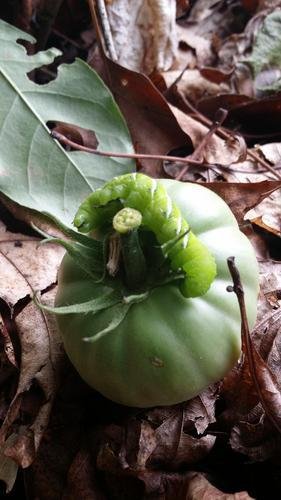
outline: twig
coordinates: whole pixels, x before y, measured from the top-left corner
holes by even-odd
[[[219,108],[219,109],[216,113],[215,117],[215,121],[212,123],[210,128],[207,133],[202,140],[195,150],[189,158],[189,159],[196,160],[200,160],[200,158],[204,149],[205,149],[206,145],[210,139],[217,130],[221,125],[225,119],[227,115],[227,111],[221,108]],[[181,171],[176,178],[177,180],[181,180],[185,174],[189,166],[185,166]]]
[[[184,95],[184,94],[180,92],[181,98],[186,106],[195,114],[199,121],[208,127],[212,127],[212,121],[210,120],[193,106]],[[276,178],[281,179],[281,174],[275,170],[276,169],[263,159],[259,157],[256,153],[248,149],[247,150],[247,155],[253,160],[261,164],[266,170],[271,172]],[[224,129],[219,126],[216,131],[223,139],[227,140],[235,135],[231,132]]]
[[[277,172],[275,168],[268,164],[265,160],[261,158],[253,151],[248,150],[248,156],[254,160],[259,163],[263,166],[274,175],[279,179],[281,179],[281,174],[278,172]]]
[[[267,169],[258,170],[257,172],[253,172],[249,170],[238,169],[224,165],[218,164],[209,164],[192,159],[191,157],[187,158],[171,156],[156,155],[142,154],[129,154],[114,152],[104,152],[81,145],[72,141],[62,134],[55,131],[51,131],[51,136],[62,144],[66,145],[72,148],[72,149],[79,150],[100,156],[111,157],[116,157],[137,159],[160,160],[172,162],[179,162],[189,164],[196,167],[208,169],[212,169],[215,173],[219,169],[227,171],[248,174],[252,174],[263,173],[267,171]],[[281,165],[276,168],[281,169]]]
[[[98,156],[109,157],[127,158],[136,159],[145,159],[170,161],[175,161],[201,167],[205,166],[202,162],[195,159],[172,156],[159,155],[147,154],[129,153],[113,152],[109,152],[101,151],[88,147],[78,144],[69,139],[62,134],[52,130],[51,135],[52,137],[57,140],[61,143],[71,147],[71,148],[79,150],[93,154]],[[211,165],[211,167],[215,168],[215,165]],[[210,167],[210,165],[207,166]]]
[[[258,368],[253,355],[254,348],[252,344],[246,310],[244,296],[244,292],[239,271],[235,264],[235,257],[229,257],[227,260],[228,267],[233,281],[233,286],[228,286],[227,291],[236,293],[239,305],[241,318],[241,322],[242,342],[249,365],[249,369],[252,376],[254,385],[265,413],[268,418],[276,429],[281,433],[281,427],[274,414],[270,409],[264,396],[260,381],[260,377],[258,373]],[[270,374],[270,370],[268,367],[268,371]],[[262,357],[261,360],[263,362]]]
[[[110,58],[114,61],[117,62],[118,59],[115,48],[110,25],[105,5],[104,0],[96,0],[96,3],[95,1],[97,7],[98,13],[101,23],[105,45]],[[93,4],[93,0],[89,1],[89,5],[91,10],[95,7],[90,5]]]
[[[179,83],[183,76],[185,72],[189,67],[189,62],[183,69],[179,75],[176,78],[170,85],[163,93],[164,98],[178,83]]]

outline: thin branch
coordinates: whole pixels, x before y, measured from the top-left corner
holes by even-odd
[[[147,154],[127,153],[115,152],[109,152],[101,151],[88,147],[78,144],[69,139],[62,134],[52,130],[51,135],[52,137],[57,140],[61,143],[71,147],[71,148],[79,150],[93,154],[98,156],[109,157],[127,158],[136,159],[160,160],[169,161],[175,161],[184,163],[200,167],[205,166],[202,162],[195,159],[172,156],[159,155]],[[210,166],[215,167],[214,164]]]
[[[242,341],[249,366],[250,373],[251,373],[254,385],[265,413],[268,418],[276,429],[281,433],[281,427],[279,422],[275,415],[275,412],[271,410],[264,396],[264,392],[260,384],[264,382],[258,372],[258,370],[262,367],[258,366],[253,353],[255,349],[252,343],[246,310],[243,286],[241,280],[239,271],[235,264],[235,258],[230,256],[227,260],[228,266],[233,282],[233,286],[227,287],[227,291],[236,293],[240,309],[241,321]],[[270,377],[273,379],[270,369],[267,367],[268,372]],[[256,353],[259,357],[262,363],[264,363],[257,350]]]
[[[181,72],[176,78],[170,85],[163,93],[164,98],[178,83],[179,83],[183,76],[185,72],[189,67],[190,63],[188,63],[183,69]]]
[[[62,144],[70,147],[73,149],[82,151],[97,155],[97,156],[112,157],[116,157],[137,159],[160,160],[172,162],[179,162],[188,164],[195,167],[209,169],[213,170],[215,173],[219,169],[229,172],[235,172],[254,175],[254,174],[267,172],[267,169],[262,169],[254,172],[249,170],[238,169],[224,165],[218,164],[210,164],[198,161],[191,158],[192,157],[187,158],[171,156],[156,155],[142,154],[129,154],[114,152],[104,152],[81,145],[72,141],[62,134],[55,131],[51,131],[51,136]],[[281,165],[276,168],[281,169]]]
[[[109,56],[113,61],[117,62],[118,59],[111,31],[111,29],[105,5],[104,0],[95,0],[95,2],[100,20],[102,29],[105,46]],[[96,17],[96,13],[93,0],[88,0],[89,6],[91,12],[92,18]]]
[[[193,106],[188,100],[182,92],[180,92],[180,96],[184,103],[195,115],[197,119],[207,127],[212,127],[213,124],[211,120],[210,120]],[[247,154],[250,158],[256,162],[260,163],[266,170],[271,172],[277,179],[281,179],[281,174],[274,169],[276,168],[273,167],[265,160],[261,158],[254,152],[248,149],[247,150]],[[226,140],[235,137],[235,134],[222,128],[223,127],[218,127],[216,131],[220,137]]]
[[[255,161],[259,163],[266,168],[266,170],[270,171],[273,175],[279,179],[281,179],[281,175],[280,173],[276,171],[276,169],[267,163],[264,159],[260,157],[253,151],[248,150],[248,156],[249,156]]]
[[[189,158],[193,160],[195,160],[199,161],[206,146],[209,141],[214,134],[222,124],[225,119],[227,115],[227,111],[221,108],[219,108],[215,116],[215,121],[212,123],[210,128],[207,133],[197,147]],[[176,178],[177,180],[181,180],[185,174],[189,166],[185,166],[181,171]]]

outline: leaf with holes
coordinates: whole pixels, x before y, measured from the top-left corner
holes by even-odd
[[[68,152],[50,137],[47,122],[64,122],[94,131],[100,149],[118,151],[126,153],[132,152],[133,148],[127,127],[123,118],[109,91],[94,71],[80,59],[69,65],[63,65],[59,68],[57,78],[45,85],[37,85],[28,78],[27,74],[38,67],[52,63],[59,52],[54,49],[28,56],[24,47],[16,41],[20,39],[30,42],[35,42],[31,36],[0,20],[0,190],[7,196],[23,206],[42,212],[50,213],[68,225],[71,221],[73,216],[81,201],[94,189],[113,177],[133,170],[133,161],[98,157],[82,152]]]

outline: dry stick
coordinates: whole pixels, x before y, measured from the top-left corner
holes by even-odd
[[[107,57],[105,53],[104,44],[105,46],[105,39],[101,31],[99,23],[94,0],[88,0],[88,3],[90,11],[92,21],[94,29],[96,34],[97,42],[104,67],[106,76],[107,82],[112,89],[112,79]]]
[[[202,162],[191,158],[186,158],[173,156],[142,154],[130,153],[108,152],[100,151],[89,147],[83,146],[72,141],[62,134],[52,130],[51,135],[52,137],[57,140],[61,143],[71,147],[71,148],[94,154],[94,155],[106,157],[111,157],[139,159],[163,160],[166,161],[175,161],[190,164],[196,166],[205,166]],[[213,165],[208,165],[208,167],[216,167]]]
[[[79,150],[93,154],[98,156],[109,157],[116,157],[137,159],[160,160],[172,162],[180,162],[203,168],[210,169],[216,172],[218,168],[223,170],[243,173],[254,174],[255,172],[240,169],[230,168],[228,166],[219,164],[209,164],[202,162],[189,158],[178,157],[172,156],[154,155],[144,154],[129,154],[114,152],[105,152],[90,148],[74,142],[62,134],[55,131],[51,131],[51,136],[62,144],[71,147],[72,149]],[[264,172],[267,170],[259,170],[259,172]],[[281,169],[281,165],[276,168]]]
[[[100,50],[102,54],[104,51],[104,49],[102,43],[102,35],[98,21],[98,20],[95,8],[95,4],[94,0],[88,0],[88,3],[90,11],[93,24],[96,34],[97,38],[97,42]]]
[[[245,347],[245,352],[249,365],[249,369],[252,376],[254,385],[265,413],[268,418],[276,429],[281,433],[281,427],[270,411],[266,402],[258,380],[257,369],[252,350],[252,344],[246,310],[243,287],[238,269],[235,264],[235,257],[229,257],[227,260],[228,267],[233,281],[233,286],[228,286],[226,291],[235,293],[237,297],[239,305],[241,318],[241,327],[242,337]]]
[[[188,63],[181,72],[171,84],[163,93],[164,98],[174,86],[175,88],[178,83],[179,83],[183,76],[185,72],[189,67],[189,63]]]
[[[189,158],[189,159],[194,160],[199,160],[206,145],[210,139],[217,130],[221,125],[225,119],[227,115],[227,111],[221,108],[219,108],[215,115],[215,120],[212,124],[206,135],[204,137],[198,146]],[[185,166],[181,171],[176,178],[177,180],[181,180],[185,174],[189,166]]]
[[[248,155],[254,160],[258,162],[262,165],[268,170],[272,173],[279,179],[281,179],[281,174],[278,173],[280,172],[276,172],[276,169],[267,163],[264,159],[259,157],[256,152],[250,151],[248,149]]]
[[[266,170],[271,172],[276,178],[281,179],[281,174],[275,170],[276,169],[269,164],[263,159],[259,157],[256,153],[247,149],[247,153],[250,158],[264,166]],[[212,122],[204,115],[195,108],[187,99],[181,91],[180,96],[186,105],[191,111],[195,113],[196,117],[200,119],[201,123],[202,123],[208,127],[212,127]],[[230,132],[228,132],[222,128],[218,127],[217,131],[221,137],[227,140],[231,137],[236,136]]]
[[[104,0],[96,0],[96,4],[101,23],[102,27],[104,40],[109,56],[113,61],[117,62],[118,58],[116,52],[113,39],[112,36],[111,29],[105,5]]]

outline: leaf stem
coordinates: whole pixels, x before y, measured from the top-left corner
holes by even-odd
[[[281,427],[273,408],[273,412],[270,408],[264,395],[264,391],[268,391],[264,386],[264,381],[258,373],[259,368],[255,359],[254,350],[259,357],[262,365],[263,361],[259,354],[255,349],[252,342],[247,316],[244,295],[244,291],[239,271],[235,264],[235,257],[229,257],[227,260],[228,267],[233,281],[233,286],[227,287],[227,291],[236,293],[239,305],[241,318],[242,348],[245,352],[249,366],[253,381],[255,387],[264,411],[266,415],[276,429],[281,433]],[[266,368],[274,384],[274,377],[269,367]]]
[[[52,137],[57,140],[61,143],[71,147],[75,149],[90,153],[98,156],[109,157],[127,158],[138,159],[149,159],[154,160],[173,161],[180,162],[197,166],[201,166],[204,164],[202,162],[194,159],[173,156],[163,155],[144,154],[132,153],[111,152],[101,151],[75,143],[62,134],[52,130],[51,135]]]

